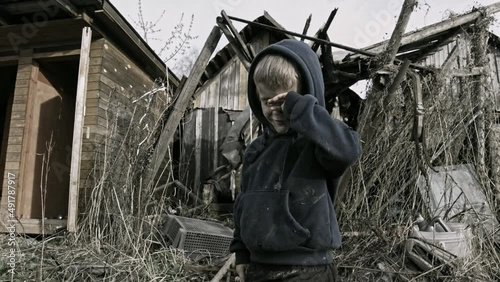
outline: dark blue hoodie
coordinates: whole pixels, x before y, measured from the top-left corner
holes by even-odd
[[[236,264],[253,262],[264,264],[287,265],[324,265],[332,262],[331,249],[340,247],[341,239],[332,200],[336,192],[340,177],[348,167],[354,163],[361,154],[361,150],[358,134],[341,121],[331,118],[324,106],[324,85],[320,64],[317,56],[306,43],[294,40],[284,40],[262,50],[256,57],[251,66],[248,79],[248,100],[254,114],[264,126],[264,133],[251,143],[244,155],[241,185],[241,192],[235,201],[234,210],[235,233],[229,250],[236,253]],[[289,91],[285,101],[284,116],[289,117],[291,130],[285,134],[277,134],[263,114],[253,77],[256,65],[266,54],[277,54],[285,57],[294,62],[299,69],[303,95]]]

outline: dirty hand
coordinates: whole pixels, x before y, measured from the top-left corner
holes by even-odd
[[[245,271],[248,266],[248,264],[238,264],[240,265],[236,265],[236,271],[240,280],[238,281],[242,282],[245,282]]]
[[[275,111],[279,111],[284,112],[284,103],[288,92],[284,93],[281,93],[270,99],[267,102],[270,107],[271,110]]]

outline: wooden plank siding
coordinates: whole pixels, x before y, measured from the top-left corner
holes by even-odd
[[[222,144],[232,124],[228,114],[219,108],[212,108],[200,108],[193,111],[186,115],[182,140],[184,146],[181,155],[181,165],[184,169],[185,173],[181,180],[196,194],[200,194],[202,185],[216,168],[229,164],[219,152],[217,144]]]
[[[219,100],[219,107],[226,108],[228,107],[228,98],[230,86],[230,80],[231,74],[234,68],[232,63],[229,63],[229,65],[227,69],[221,74],[220,80],[220,84],[219,93],[216,97],[218,96]]]
[[[98,119],[97,108],[91,107],[95,104],[96,106],[102,95],[98,83],[96,84],[95,78],[99,78],[101,74],[102,64],[102,58],[104,39],[99,39],[92,42],[90,52],[89,70],[88,77],[94,79],[87,81],[87,91],[86,95],[83,128],[83,135],[81,153],[82,158],[80,161],[80,177],[78,197],[78,206],[77,208],[79,213],[83,212],[87,203],[87,196],[90,191],[92,184],[88,180],[92,177],[91,174],[94,163],[94,159],[92,158],[82,157],[85,156],[92,155],[96,149],[96,144],[100,142],[104,136],[102,132],[96,134],[97,128],[102,129],[103,127],[98,124]],[[87,134],[92,131],[92,135]]]
[[[450,71],[463,69],[468,70],[470,66],[472,66],[473,61],[472,61],[470,36],[465,35],[458,37],[453,41],[443,46],[436,52],[424,58],[420,63],[426,66],[436,67],[438,68],[442,67],[455,46],[457,47],[457,55],[450,63],[448,71],[443,74],[448,74]],[[492,102],[495,106],[495,111],[500,111],[500,51],[491,45],[488,49],[488,65],[489,77],[492,87]],[[459,97],[457,96],[466,91],[462,88],[469,84],[464,83],[466,78],[462,77],[446,77],[446,83],[450,97]]]
[[[155,79],[151,77],[128,57],[122,50],[106,39],[99,39],[92,44],[84,124],[84,137],[82,147],[82,156],[80,172],[80,181],[81,185],[79,199],[79,212],[83,213],[89,202],[92,189],[102,175],[104,162],[109,161],[104,159],[104,152],[106,148],[108,157],[119,152],[126,133],[129,126],[135,126],[131,122],[137,123],[143,113],[152,113],[145,122],[149,121],[149,130],[153,130],[151,120],[158,119],[167,106],[167,94],[162,91],[155,93],[152,102],[148,103],[147,97],[132,103],[155,86]],[[120,181],[126,179],[125,171],[118,171],[113,179]],[[132,117],[135,109],[137,114]],[[144,134],[148,133],[145,129]]]
[[[13,112],[22,112],[23,114],[20,118],[22,119],[24,124],[23,131],[25,132],[29,132],[33,126],[32,115],[33,99],[36,94],[36,89],[39,72],[39,67],[37,63],[32,60],[32,50],[31,50],[22,51],[19,58],[18,69],[18,77],[21,79],[16,78],[16,89],[14,95],[15,98],[19,93],[26,94],[26,102],[18,104],[13,104]],[[23,133],[23,136],[18,136],[20,141],[19,145],[22,145],[21,154],[9,163],[16,163],[19,170],[17,176],[17,184],[18,184],[16,196],[16,216],[22,218],[24,209],[27,204],[24,200],[26,197],[27,191],[21,188],[29,185],[25,182],[32,180],[30,178],[34,177],[33,172],[25,165],[36,158],[35,152],[32,152],[29,143],[32,141]],[[9,162],[6,162],[6,172],[8,167]],[[18,111],[14,111],[14,107],[18,109]],[[9,152],[9,145],[6,151]],[[28,72],[29,76],[24,75]],[[32,198],[29,195],[28,200]],[[11,121],[11,126],[13,125]]]
[[[233,57],[221,70],[221,71],[199,89],[195,95],[195,99],[194,104],[195,108],[207,108],[218,107],[229,110],[243,111],[247,103],[246,93],[247,81],[247,72],[240,60],[236,57]]]
[[[13,131],[17,133],[24,132],[26,124],[26,116],[27,98],[29,91],[29,81],[33,75],[32,72],[36,72],[33,67],[31,58],[32,50],[22,52],[18,60],[18,64],[16,76],[16,82],[14,91],[13,102],[10,114],[10,121],[8,125],[9,133],[5,138],[7,139],[6,154],[2,182],[2,197],[0,203],[0,221],[6,222],[7,218],[8,197],[8,173],[15,174],[15,185],[11,185],[16,189],[16,207],[19,196],[19,192],[21,185],[19,177],[21,164],[21,152],[23,144],[23,134],[10,135]],[[17,83],[18,79],[24,81],[21,83]]]

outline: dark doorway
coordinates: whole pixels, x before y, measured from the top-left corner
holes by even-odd
[[[8,135],[10,127],[11,116],[15,86],[17,69],[17,65],[12,65],[8,66],[0,66],[0,172],[2,177],[2,181],[0,183],[0,197],[1,199],[3,189],[5,170],[5,165],[7,153]]]
[[[66,218],[68,213],[68,203],[73,129],[78,70],[79,63],[78,58],[65,58],[61,60],[51,61],[38,60],[39,69],[35,95],[29,98],[32,104],[31,113],[32,117],[30,131],[25,136],[29,143],[29,151],[36,153],[26,160],[24,177],[26,185],[23,189],[27,189],[23,195],[25,204],[21,216],[25,218],[39,219],[43,217],[47,219]]]

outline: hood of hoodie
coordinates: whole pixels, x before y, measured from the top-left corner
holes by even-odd
[[[274,130],[263,114],[255,83],[253,78],[256,66],[263,57],[269,54],[281,55],[294,63],[298,70],[300,82],[302,87],[300,95],[309,94],[315,96],[321,106],[325,107],[324,88],[324,83],[321,68],[317,54],[313,52],[309,45],[301,41],[290,39],[286,39],[265,48],[256,56],[251,65],[248,78],[248,101],[253,113],[265,127]]]

